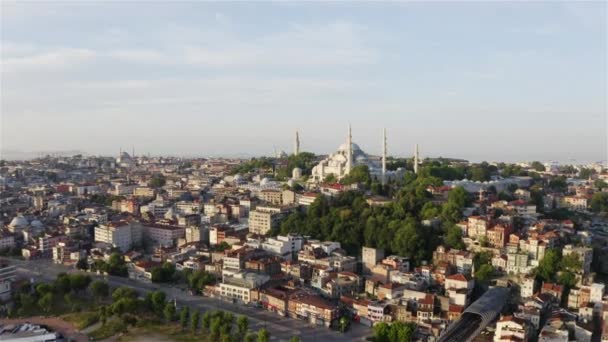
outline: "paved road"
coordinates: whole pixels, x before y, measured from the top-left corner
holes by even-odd
[[[226,302],[216,299],[198,296],[193,296],[179,289],[171,287],[162,287],[158,285],[140,282],[130,279],[111,276],[99,276],[89,273],[92,277],[105,279],[113,287],[125,286],[134,288],[142,293],[160,289],[164,291],[169,299],[177,301],[178,306],[187,306],[201,311],[214,310],[221,310],[231,312],[236,315],[243,315],[248,316],[250,329],[254,331],[264,327],[270,331],[272,341],[287,341],[293,336],[299,336],[302,341],[364,341],[371,333],[369,328],[356,323],[351,325],[351,329],[347,333],[342,334],[326,328],[313,326],[304,321],[283,317],[268,311]],[[18,271],[22,276],[36,280],[54,280],[60,272],[74,272],[75,270],[62,265],[58,265],[46,260],[27,261],[17,260],[10,260],[16,266]]]

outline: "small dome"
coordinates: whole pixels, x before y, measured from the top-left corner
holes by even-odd
[[[289,179],[287,182],[287,184],[289,187],[293,187],[296,183],[297,182],[293,179]]]
[[[17,216],[10,222],[9,226],[11,227],[22,228],[28,226],[28,221],[25,217],[21,216]]]
[[[263,186],[268,185],[269,181],[270,182],[269,178],[266,177],[264,178],[260,181],[260,185]]]

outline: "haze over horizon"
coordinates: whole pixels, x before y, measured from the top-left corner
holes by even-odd
[[[303,150],[329,154],[346,140],[347,123],[353,124],[353,140],[369,153],[380,154],[383,126],[388,129],[389,155],[412,156],[414,143],[420,144],[423,156],[495,161],[550,160],[588,162],[607,159],[608,34],[606,3],[354,3],[144,3],[40,3],[1,2],[1,151],[81,151],[92,154],[116,155],[120,149],[153,155],[242,156],[270,155],[274,147],[291,153],[294,132],[299,129]]]

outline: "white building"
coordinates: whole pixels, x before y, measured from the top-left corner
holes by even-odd
[[[522,298],[530,298],[534,295],[535,291],[535,281],[534,277],[523,277],[525,278],[521,281],[521,285],[520,292]]]
[[[251,301],[251,290],[264,284],[270,280],[270,276],[266,275],[249,272],[240,272],[231,277],[224,277],[223,282],[219,285],[221,297],[235,300],[246,304]]]
[[[282,236],[280,235],[275,238],[268,238],[265,242],[261,243],[261,248],[271,253],[279,256],[286,260],[292,260],[293,255],[302,249],[302,245],[304,240],[301,236],[296,235],[292,235]]]
[[[605,284],[601,283],[593,283],[590,287],[590,301],[593,303],[602,303],[604,293],[605,289]]]
[[[96,242],[101,242],[110,244],[124,252],[128,251],[135,245],[141,244],[142,240],[142,227],[140,223],[136,222],[128,222],[123,221],[119,222],[113,222],[106,225],[102,225],[95,227],[94,235]]]
[[[147,224],[143,228],[144,237],[150,240],[154,243],[160,246],[165,247],[169,247],[174,246],[176,241],[181,238],[185,238],[185,228],[166,225]]]
[[[528,326],[524,320],[516,317],[510,316],[505,316],[499,320],[496,324],[496,330],[494,336],[494,341],[499,342],[507,340],[508,341],[527,341],[529,338],[529,330]]]

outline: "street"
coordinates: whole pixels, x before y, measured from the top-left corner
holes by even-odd
[[[188,306],[193,310],[205,311],[210,310],[221,310],[248,317],[250,329],[256,331],[262,328],[266,328],[270,332],[272,341],[287,341],[294,336],[299,336],[302,341],[365,341],[365,338],[371,334],[371,329],[359,324],[353,323],[348,331],[344,334],[322,327],[314,327],[305,321],[282,317],[276,314],[265,310],[253,308],[245,305],[234,304],[216,299],[199,296],[193,296],[183,290],[172,287],[165,287],[155,284],[145,283],[126,278],[111,276],[101,276],[91,273],[87,273],[93,278],[106,280],[111,287],[117,287],[124,286],[133,288],[144,294],[150,291],[163,290],[166,294],[168,300],[176,300],[178,306]],[[53,281],[60,272],[74,272],[74,269],[61,265],[55,264],[47,260],[24,261],[20,260],[10,260],[15,265],[19,274],[27,279],[31,278],[35,281],[43,280],[48,281]]]

